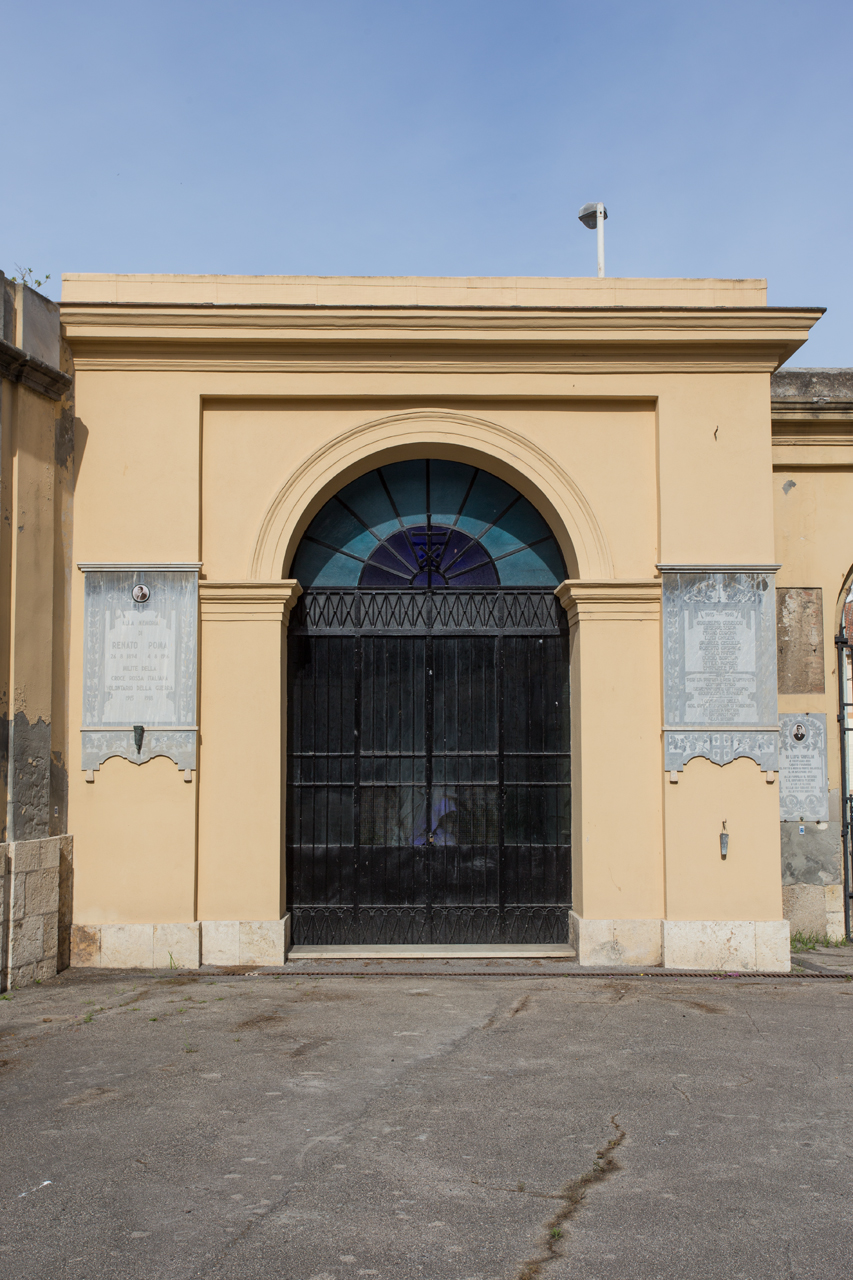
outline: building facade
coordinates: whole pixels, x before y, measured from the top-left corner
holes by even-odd
[[[52,623],[53,646],[67,678],[68,831],[74,836],[73,963],[112,966],[281,963],[289,945],[573,944],[581,963],[784,971],[789,967],[789,929],[842,930],[841,783],[835,642],[853,561],[846,520],[852,458],[845,374],[775,373],[804,343],[820,309],[767,307],[763,281],[674,280],[390,279],[66,275],[60,316],[74,368],[73,569],[67,580],[67,631]]]

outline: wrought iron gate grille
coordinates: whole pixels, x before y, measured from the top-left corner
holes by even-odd
[[[837,666],[839,687],[839,709],[838,718],[840,729],[841,763],[843,894],[845,936],[849,939],[853,938],[853,832],[853,602],[845,601],[840,632],[836,637]]]
[[[294,944],[553,942],[567,939],[569,896],[570,789],[568,655],[564,613],[550,590],[308,590],[293,611],[288,646],[288,885]]]

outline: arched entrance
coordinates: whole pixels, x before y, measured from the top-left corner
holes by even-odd
[[[300,543],[291,572],[305,590],[291,616],[288,652],[287,894],[295,944],[549,943],[566,941],[570,900],[570,798],[568,638],[564,612],[553,592],[567,574],[557,542],[541,515],[516,489],[484,470],[455,461],[424,459],[391,463],[350,482],[321,508]]]

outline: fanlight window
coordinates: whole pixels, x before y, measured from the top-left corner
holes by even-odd
[[[357,478],[326,503],[308,527],[295,556],[292,573],[304,587],[425,588],[554,587],[567,576],[560,548],[542,516],[516,489],[486,471],[443,459],[394,462]]]

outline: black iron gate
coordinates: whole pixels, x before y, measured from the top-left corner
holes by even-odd
[[[837,665],[839,688],[839,708],[838,719],[840,727],[841,766],[843,893],[845,937],[851,939],[851,908],[853,904],[853,787],[850,782],[853,777],[853,635],[849,628],[853,618],[853,610],[846,604],[842,618],[842,627],[836,638]]]
[[[564,613],[551,590],[503,589],[493,590],[308,590],[292,613],[288,644],[288,777],[287,810],[288,905],[295,944],[553,943],[566,941],[570,900],[570,797],[568,639]]]

